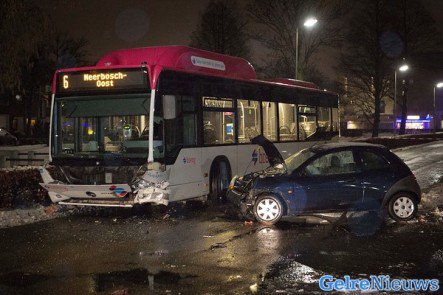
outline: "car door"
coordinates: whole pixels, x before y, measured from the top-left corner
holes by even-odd
[[[358,151],[358,161],[361,167],[363,176],[361,184],[362,184],[363,192],[361,208],[362,210],[377,209],[380,205],[386,193],[395,181],[395,175],[390,164],[386,158],[375,150],[362,150],[364,149]]]
[[[294,187],[299,194],[304,194],[306,199],[304,211],[331,211],[348,209],[352,204],[361,199],[363,192],[361,185],[361,173],[355,160],[355,154],[352,149],[329,152],[314,159],[302,167],[298,177],[294,178]]]

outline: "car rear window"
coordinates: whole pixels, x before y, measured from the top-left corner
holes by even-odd
[[[367,151],[363,151],[359,153],[362,161],[362,169],[365,171],[375,170],[386,169],[390,168],[390,165],[386,159],[385,159],[381,156],[373,152]]]

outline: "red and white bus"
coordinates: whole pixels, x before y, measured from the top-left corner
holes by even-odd
[[[261,134],[274,142],[284,157],[312,145],[317,141],[329,140],[338,132],[338,95],[322,90],[312,83],[288,79],[258,80],[251,64],[243,59],[182,46],[162,46],[114,51],[103,57],[95,66],[58,70],[54,75],[51,115],[50,146],[50,163],[57,168],[52,177],[43,166],[40,170],[43,180],[42,186],[47,189],[52,201],[62,204],[130,207],[136,204],[152,203],[157,204],[207,197],[217,200],[227,187],[232,176],[266,168],[268,159],[259,147],[250,143],[251,138]]]

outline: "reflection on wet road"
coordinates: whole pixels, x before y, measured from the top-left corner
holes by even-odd
[[[383,226],[375,235],[368,237],[356,236],[349,227],[325,226],[311,226],[298,223],[285,222],[273,227],[264,227],[254,223],[250,225],[240,221],[226,218],[224,214],[214,210],[197,210],[178,207],[176,213],[166,220],[162,219],[163,214],[146,215],[125,210],[104,211],[96,216],[80,216],[55,220],[14,228],[0,230],[0,294],[16,293],[29,294],[82,294],[95,293],[108,294],[117,291],[139,294],[154,293],[211,294],[256,292],[265,293],[284,290],[297,293],[319,291],[316,281],[321,274],[364,276],[371,274],[389,274],[401,277],[423,277],[442,276],[442,264],[443,226],[437,223],[395,225]]]

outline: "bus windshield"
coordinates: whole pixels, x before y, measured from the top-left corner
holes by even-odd
[[[56,98],[56,112],[54,136],[55,156],[66,157],[99,157],[106,154],[134,158],[147,158],[148,151],[149,108],[150,100],[149,95],[135,95],[137,96],[92,97]],[[154,119],[154,157],[159,158],[163,156],[163,119],[157,115]]]

